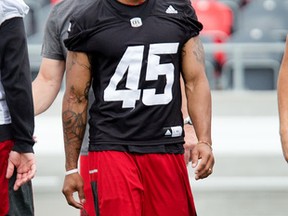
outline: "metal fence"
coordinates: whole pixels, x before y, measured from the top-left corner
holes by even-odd
[[[226,43],[220,44],[208,43],[204,43],[204,47],[206,56],[206,73],[210,83],[211,89],[215,90],[219,89],[224,90],[275,90],[277,85],[277,79],[285,44],[283,43]],[[29,44],[29,51],[31,66],[32,77],[35,78],[39,70],[39,67],[41,63],[41,45],[37,44]],[[213,53],[222,52],[226,55],[226,60],[219,75],[215,73],[215,65],[213,61]]]
[[[224,43],[222,44],[204,44],[205,51],[207,56],[206,63],[206,72],[212,89],[250,90],[275,90],[277,85],[277,78],[284,50],[285,43]],[[226,60],[219,75],[215,75],[215,69],[211,60],[211,55],[217,52],[223,52],[226,56]]]

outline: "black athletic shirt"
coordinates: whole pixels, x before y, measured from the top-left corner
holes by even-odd
[[[202,24],[198,22],[194,11],[189,0],[149,0],[138,6],[130,6],[124,5],[114,0],[102,0],[90,5],[83,13],[72,15],[69,37],[65,40],[65,44],[70,51],[88,52],[90,60],[93,79],[92,86],[95,96],[95,101],[90,111],[90,144],[89,151],[114,150],[147,153],[183,153],[184,134],[181,107],[180,77],[181,65],[181,52],[183,45],[192,37],[197,36],[202,28]]]

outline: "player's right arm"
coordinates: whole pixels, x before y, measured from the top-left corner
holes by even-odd
[[[48,109],[51,105],[55,99],[60,89],[63,77],[65,70],[65,61],[63,60],[56,60],[43,57],[40,67],[39,73],[35,79],[32,84],[33,97],[34,103],[34,111],[35,115],[36,115],[40,114]]]
[[[279,72],[278,81],[278,87],[277,91],[278,95],[278,108],[279,112],[280,128],[280,132],[282,148],[284,157],[287,162],[288,162],[288,98],[287,94],[288,90],[288,35],[286,38],[286,43],[285,50],[281,65]]]
[[[78,159],[85,130],[87,118],[88,94],[91,83],[90,63],[88,57],[85,53],[77,52],[68,52],[66,64],[66,85],[62,107],[62,120],[64,140],[65,158],[66,159],[65,164],[66,171],[77,169]],[[65,176],[63,188],[63,192],[69,205],[71,205],[77,208],[82,208],[82,205],[85,200],[83,189],[83,181],[79,173],[74,173]],[[73,197],[73,192],[78,192],[80,202],[77,202]]]

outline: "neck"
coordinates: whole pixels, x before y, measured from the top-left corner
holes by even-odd
[[[139,5],[145,2],[145,0],[116,0],[119,2],[123,4],[135,6]]]

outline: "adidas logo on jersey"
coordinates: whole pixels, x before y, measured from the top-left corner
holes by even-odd
[[[171,136],[172,134],[172,132],[168,129],[165,134],[165,136]]]
[[[176,14],[179,12],[171,5],[166,9],[166,13],[169,14]]]
[[[178,137],[182,135],[183,130],[182,126],[171,126],[173,127],[169,127],[163,128],[165,132],[164,135],[168,137]]]

